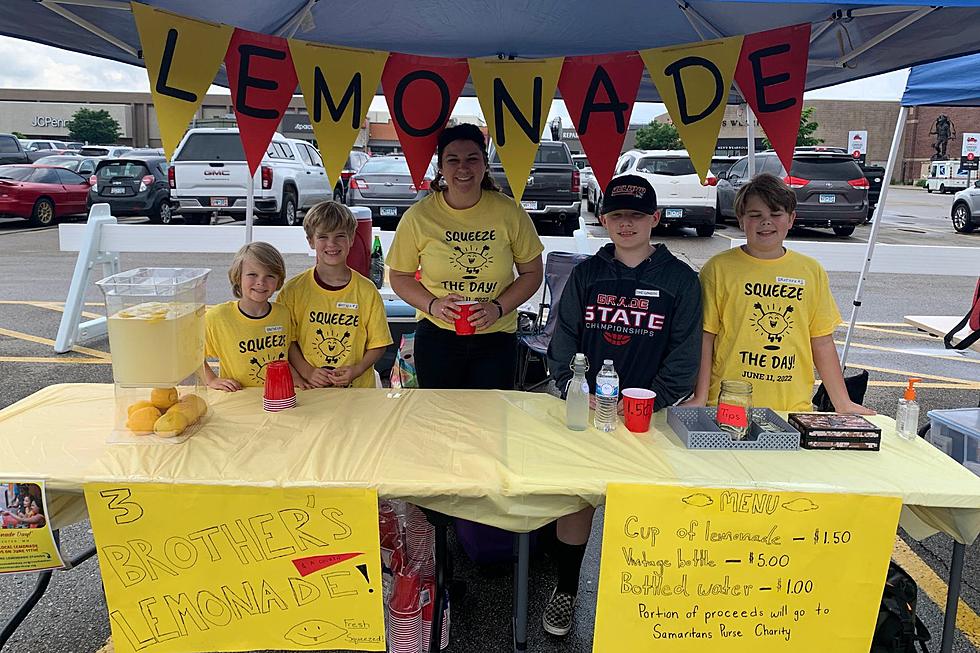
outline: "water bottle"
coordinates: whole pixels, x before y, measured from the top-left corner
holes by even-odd
[[[570,365],[573,372],[573,376],[569,384],[566,399],[566,422],[569,429],[577,431],[583,431],[588,427],[589,407],[589,397],[590,393],[587,379],[585,375],[588,368],[588,361],[584,353],[576,353]]]
[[[601,431],[608,432],[615,430],[617,423],[617,409],[619,397],[619,378],[610,359],[604,359],[603,365],[596,378],[596,405],[594,421],[595,427]]]
[[[379,236],[374,236],[373,246],[370,259],[370,273],[371,279],[379,290],[383,286],[385,267],[381,242]]]

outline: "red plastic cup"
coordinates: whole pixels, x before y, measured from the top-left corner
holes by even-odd
[[[622,391],[623,398],[624,422],[628,430],[634,433],[646,433],[649,429],[656,393],[650,390],[641,388],[629,388]]]
[[[463,301],[456,303],[457,310],[461,316],[455,320],[455,330],[457,335],[472,335],[476,333],[476,328],[468,321],[473,307],[478,302],[472,301]]]
[[[266,367],[266,376],[264,390],[264,399],[274,402],[279,402],[295,398],[295,390],[288,362],[286,361],[275,361],[270,363]]]

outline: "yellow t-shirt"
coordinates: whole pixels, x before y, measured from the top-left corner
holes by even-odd
[[[266,364],[278,360],[286,360],[289,346],[293,339],[290,317],[285,307],[273,302],[269,314],[261,318],[251,318],[240,311],[237,299],[213,307],[206,312],[206,356],[219,358],[220,366],[220,377],[235,379],[244,387],[260,387],[264,385]]]
[[[497,298],[515,279],[514,263],[527,263],[539,256],[544,248],[528,214],[510,198],[498,192],[484,190],[479,202],[469,209],[457,210],[447,204],[441,192],[433,193],[408,209],[399,223],[386,262],[393,270],[413,274],[421,264],[422,285],[438,298],[454,292],[474,301],[486,302]],[[517,311],[508,314],[481,333],[516,332]],[[433,323],[447,330],[455,329],[452,324],[433,318]],[[418,310],[416,319],[421,319],[426,315]]]
[[[754,258],[738,247],[711,257],[701,271],[704,331],[716,334],[708,400],[709,404],[716,405],[722,380],[746,380],[752,383],[754,406],[787,411],[812,410],[811,398],[814,390],[814,371],[811,338],[832,334],[842,319],[831,292],[826,272],[816,260],[788,249],[781,258],[769,260]]]
[[[314,267],[288,280],[278,295],[277,301],[286,307],[291,318],[295,339],[308,363],[316,367],[337,367],[353,365],[360,361],[366,350],[389,346],[392,342],[382,298],[372,282],[352,269],[350,282],[341,290],[328,290],[318,285],[313,275]],[[369,388],[375,387],[373,368],[369,368],[350,385],[354,387]]]

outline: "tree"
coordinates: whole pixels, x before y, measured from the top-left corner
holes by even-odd
[[[120,125],[106,110],[93,110],[82,108],[75,112],[67,124],[70,139],[87,143],[104,144],[111,144],[116,142],[120,135]]]
[[[22,133],[17,131],[12,131],[14,132],[11,132],[14,137],[22,140],[26,138],[25,134]]]
[[[813,135],[819,125],[816,121],[810,120],[815,107],[806,107],[802,110],[796,144],[796,146],[813,146],[821,144],[825,141],[815,137]],[[763,148],[772,150],[772,146],[768,138],[763,138]]]
[[[667,150],[682,149],[682,145],[677,130],[672,124],[654,121],[650,121],[649,125],[639,128],[636,133],[636,147],[640,149],[656,149]]]

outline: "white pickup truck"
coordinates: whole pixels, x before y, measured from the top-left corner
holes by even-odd
[[[198,224],[210,221],[212,216],[229,215],[237,219],[245,218],[248,168],[237,128],[195,128],[187,131],[177,148],[168,174],[172,199],[186,222]],[[300,212],[321,201],[333,198],[333,189],[327,179],[320,154],[311,144],[300,140],[288,139],[276,132],[254,177],[254,204],[256,219],[266,219],[290,226],[301,224]]]

